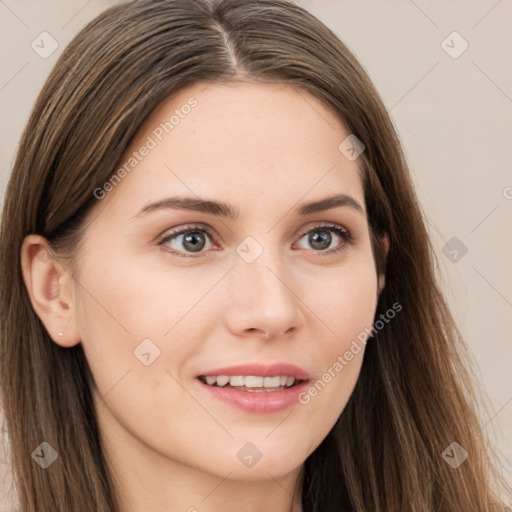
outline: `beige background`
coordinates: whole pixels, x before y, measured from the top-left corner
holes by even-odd
[[[505,456],[503,471],[512,487],[512,348],[511,344],[512,318],[512,184],[510,139],[512,132],[512,69],[510,65],[512,6],[511,0],[450,1],[404,0],[299,0],[299,4],[314,13],[341,38],[363,63],[381,94],[402,139],[436,250],[446,295],[481,371],[480,379],[490,398],[492,414],[482,419],[482,426],[492,436],[499,452]],[[117,2],[104,0],[39,1],[3,0],[0,4],[0,119],[0,192],[2,199],[18,140],[36,96],[62,49],[81,28],[101,11]],[[43,31],[49,32],[60,47],[49,57],[43,60],[30,46]],[[443,247],[454,236],[468,249],[465,255],[451,243],[443,253]],[[465,44],[469,45],[465,52],[453,59]],[[0,486],[0,504],[4,492]]]

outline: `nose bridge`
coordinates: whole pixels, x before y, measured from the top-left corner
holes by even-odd
[[[244,282],[249,289],[245,288],[245,292],[254,297],[270,295],[271,297],[284,299],[289,292],[281,280],[287,272],[283,260],[283,256],[277,245],[271,243],[271,236],[256,235],[258,239],[254,237],[248,237],[238,246],[236,250],[238,257],[235,263],[237,278]]]
[[[265,331],[268,336],[277,336],[300,324],[301,318],[300,302],[293,292],[293,284],[281,251],[278,245],[271,243],[271,235],[267,236],[247,237],[236,248],[237,256],[234,263],[234,270],[232,274],[232,292],[230,308],[231,329],[235,331],[251,330],[256,329]]]

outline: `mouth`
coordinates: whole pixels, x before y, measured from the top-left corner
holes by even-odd
[[[302,379],[297,377],[286,375],[280,375],[271,377],[259,375],[201,375],[197,378],[207,386],[226,388],[226,389],[233,388],[239,391],[256,392],[256,393],[281,391],[295,386],[308,379]]]
[[[267,414],[281,411],[298,403],[298,396],[308,385],[311,376],[299,367],[286,363],[277,363],[272,365],[252,364],[240,365],[227,368],[221,368],[199,374],[196,378],[200,388],[207,392],[208,396],[249,413]]]

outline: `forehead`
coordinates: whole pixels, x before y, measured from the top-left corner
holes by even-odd
[[[335,193],[349,193],[364,204],[363,192],[357,161],[348,160],[339,147],[349,134],[335,115],[319,100],[305,91],[284,83],[246,83],[212,84],[199,83],[182,90],[162,102],[143,124],[125,154],[119,167],[126,168],[121,185],[116,187],[115,193],[128,193],[138,204],[169,194],[194,195],[198,197],[217,197],[235,204],[241,212],[252,197],[262,208],[265,201],[283,203],[284,198],[297,203],[301,198],[312,199]]]

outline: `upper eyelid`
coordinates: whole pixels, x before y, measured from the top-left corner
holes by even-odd
[[[300,231],[300,235],[301,237],[313,230],[320,229],[324,228],[328,230],[331,229],[331,230],[338,229],[345,232],[349,235],[351,234],[351,230],[340,224],[332,222],[325,221],[321,221],[316,224],[305,229]]]
[[[213,229],[205,225],[199,224],[195,225],[194,223],[190,225],[186,225],[181,228],[174,228],[170,230],[166,230],[161,234],[156,237],[156,242],[160,243],[168,238],[180,235],[190,231],[199,230],[197,231],[203,230],[209,235],[213,238]]]

